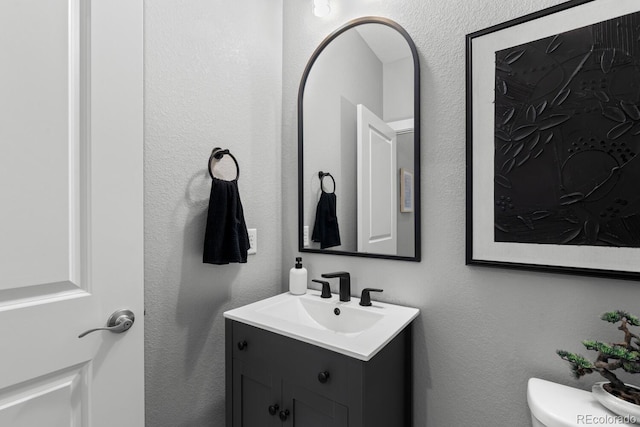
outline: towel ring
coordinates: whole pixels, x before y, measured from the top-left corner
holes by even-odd
[[[333,190],[332,194],[335,193],[336,189],[336,185],[334,177],[329,173],[326,173],[322,171],[319,171],[318,174],[320,181],[320,187],[323,192],[326,192],[323,187],[323,179],[328,176],[329,177],[330,177],[333,182]]]
[[[240,174],[239,165],[236,158],[230,153],[228,149],[224,149],[224,150],[219,147],[215,147],[212,152],[209,158],[208,167],[209,173],[212,179],[214,178],[212,166],[214,159],[218,161],[221,160],[224,155],[229,155],[233,160],[236,166],[237,174],[235,180],[238,180]]]

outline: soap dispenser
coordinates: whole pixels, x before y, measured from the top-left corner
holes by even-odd
[[[289,289],[291,294],[296,295],[302,295],[306,293],[307,289],[307,269],[302,266],[302,258],[297,256],[295,267],[290,269],[290,274]]]

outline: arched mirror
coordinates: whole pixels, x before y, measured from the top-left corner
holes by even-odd
[[[420,164],[419,63],[416,47],[407,32],[398,24],[385,18],[367,17],[351,21],[328,36],[313,53],[302,76],[298,100],[298,165],[299,251],[309,252],[420,261]]]

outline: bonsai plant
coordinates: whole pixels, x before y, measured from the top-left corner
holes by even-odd
[[[572,372],[575,378],[580,378],[585,375],[595,372],[599,373],[610,383],[602,385],[604,389],[612,395],[636,405],[640,405],[640,389],[627,385],[616,377],[613,371],[620,369],[633,374],[640,373],[640,337],[629,330],[629,326],[640,326],[640,320],[635,316],[625,311],[618,310],[604,313],[600,319],[614,324],[619,323],[618,329],[624,333],[624,341],[614,343],[605,343],[588,339],[582,342],[587,349],[597,351],[598,355],[593,363],[581,355],[563,350],[555,351],[559,356],[570,363]]]

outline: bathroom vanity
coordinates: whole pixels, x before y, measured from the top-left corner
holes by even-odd
[[[419,314],[417,309],[374,302],[373,307],[359,307],[357,297],[348,303],[339,302],[335,294],[329,301],[320,299],[319,293],[313,292],[299,297],[287,293],[226,312],[226,359],[227,427],[276,426],[321,427],[365,427],[411,426],[411,321]],[[387,316],[396,318],[396,331],[386,324]],[[381,318],[367,317],[370,313],[381,314]],[[325,312],[334,317],[323,318]],[[375,335],[380,339],[373,343]]]

